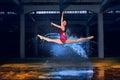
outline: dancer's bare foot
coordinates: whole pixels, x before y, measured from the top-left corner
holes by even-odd
[[[37,36],[38,36],[42,41],[44,37],[38,34]]]
[[[89,40],[95,38],[93,37],[95,36],[91,36],[86,38]]]

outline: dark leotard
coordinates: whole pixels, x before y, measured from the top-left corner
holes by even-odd
[[[65,43],[67,39],[67,36],[63,34],[65,32],[60,29],[60,39],[62,43]]]

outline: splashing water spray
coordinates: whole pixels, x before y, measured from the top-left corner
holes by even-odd
[[[75,53],[79,56],[83,58],[88,58],[88,56],[86,52],[87,49],[88,50],[90,46],[88,44],[87,46],[83,44],[85,43],[89,43],[89,40],[85,40],[85,41],[78,42],[69,44],[61,44],[63,45],[54,43],[49,43],[45,41],[42,42],[42,45],[48,45],[49,50],[52,55],[55,56],[63,56],[64,55],[73,52],[71,53]],[[59,39],[59,33],[49,33],[44,36],[55,39]],[[67,36],[71,39],[79,39],[75,36],[69,36],[70,32],[68,29],[67,33],[68,35]],[[87,47],[86,48],[86,50],[83,48],[83,47]]]

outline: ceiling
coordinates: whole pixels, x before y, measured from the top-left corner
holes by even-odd
[[[0,11],[5,11],[10,10],[14,11],[19,14],[24,8],[24,10],[26,13],[31,11],[40,10],[49,10],[47,11],[54,10],[60,11],[65,10],[90,10],[94,12],[95,12],[95,14],[77,15],[77,17],[74,16],[76,15],[69,15],[65,17],[69,17],[72,16],[74,20],[70,23],[75,23],[76,20],[76,25],[78,23],[81,23],[77,21],[82,21],[80,22],[82,23],[91,25],[92,26],[96,24],[97,24],[97,17],[96,13],[103,13],[104,15],[104,24],[107,26],[111,26],[115,25],[119,26],[120,24],[120,14],[116,13],[115,14],[116,10],[120,10],[120,0],[0,0]],[[27,18],[30,20],[39,20],[38,16],[42,16],[40,15],[33,16],[33,15],[31,16],[27,16],[31,18]],[[58,18],[60,16],[58,15],[57,14],[55,18],[54,16],[54,20]],[[109,13],[109,11],[111,11],[112,9],[113,13]],[[118,30],[118,28],[115,29]],[[79,20],[78,18],[79,16]],[[70,18],[69,19],[70,21]]]
[[[15,6],[19,8],[23,6],[29,6],[27,5],[34,6],[32,5],[37,6],[35,5],[39,6],[37,5],[44,5],[42,6],[46,5],[44,6],[49,5],[58,5],[59,7],[59,8],[63,9],[71,5],[85,5],[83,6],[88,5],[99,5],[100,7],[100,11],[103,11],[101,12],[111,9],[115,8],[113,9],[120,8],[120,4],[119,6],[120,2],[120,0],[0,0],[0,6],[12,6],[10,7]]]

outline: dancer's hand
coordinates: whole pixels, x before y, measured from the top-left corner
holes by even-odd
[[[53,22],[51,22],[51,27],[53,24]]]
[[[66,11],[62,11],[62,16],[65,12]]]

